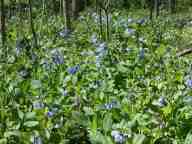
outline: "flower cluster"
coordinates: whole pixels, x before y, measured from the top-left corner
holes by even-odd
[[[33,136],[32,140],[32,144],[43,144],[42,138],[39,136]]]
[[[51,53],[52,53],[52,60],[54,64],[59,65],[63,64],[64,63],[64,59],[62,54],[61,53],[58,49],[54,49]]]
[[[164,97],[160,97],[158,100],[153,101],[153,105],[157,106],[161,108],[166,106],[167,105],[167,101]]]
[[[144,59],[145,55],[145,49],[143,48],[141,48],[139,52],[139,59]]]
[[[104,108],[107,110],[110,110],[116,107],[117,107],[117,102],[115,101],[110,102],[112,103],[108,103],[104,104]]]
[[[20,69],[18,73],[20,77],[25,78],[29,77],[30,74],[29,69],[23,67],[23,68]]]
[[[39,101],[35,101],[34,103],[33,101],[33,108],[36,109],[41,109],[45,107],[45,104],[44,103]]]
[[[68,38],[71,32],[70,30],[65,28],[65,29],[61,31],[57,34],[60,34],[58,35],[64,38]]]
[[[186,85],[190,88],[192,88],[192,79],[187,79],[186,81]]]
[[[116,143],[122,144],[125,140],[125,138],[123,134],[116,130],[113,130],[111,133],[111,135]]]
[[[48,118],[54,117],[53,116],[58,112],[58,108],[57,107],[54,107],[50,108],[48,112],[46,114]]]
[[[127,37],[133,37],[134,39],[136,31],[137,30],[130,28],[126,28],[124,32],[124,36]]]
[[[52,69],[51,68],[51,65],[47,59],[42,59],[40,63],[40,65],[41,65],[43,69],[48,70]]]
[[[69,74],[73,75],[79,71],[80,67],[79,63],[78,65],[77,65],[73,67],[68,68],[67,70]]]
[[[102,61],[104,57],[107,53],[107,47],[105,42],[101,43],[96,47],[96,66],[99,68],[101,65]]]

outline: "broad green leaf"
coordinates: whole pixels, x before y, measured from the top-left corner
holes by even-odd
[[[7,138],[11,136],[15,136],[19,137],[20,136],[20,132],[18,131],[9,131],[4,133],[4,137],[8,137]]]
[[[24,115],[24,113],[22,111],[18,110],[18,115],[21,121],[22,119],[23,121]]]
[[[133,139],[133,144],[143,144],[143,143],[145,139],[145,135],[141,134],[136,134]]]
[[[39,80],[32,80],[31,83],[32,88],[37,89],[41,87],[42,85],[41,81]]]
[[[0,138],[0,144],[7,144],[7,139],[6,138],[2,138],[1,140]]]
[[[29,127],[34,127],[38,125],[40,123],[37,121],[26,121],[24,124],[24,126]]]
[[[25,118],[26,120],[33,119],[35,118],[36,114],[35,112],[28,112],[25,114]]]
[[[185,139],[185,140],[184,144],[192,144],[192,132],[190,131],[187,135]]]
[[[113,123],[111,114],[106,114],[103,120],[103,128],[105,132],[111,131],[110,130],[112,127],[112,121]]]

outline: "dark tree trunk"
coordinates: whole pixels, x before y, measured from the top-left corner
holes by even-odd
[[[77,18],[79,9],[79,0],[72,0],[72,12],[73,18]]]
[[[63,0],[64,13],[65,19],[65,28],[69,30],[71,29],[71,25],[70,14],[70,0]]]
[[[160,0],[155,0],[154,5],[156,17],[158,17],[160,12],[160,8],[159,10],[160,6]]]
[[[153,16],[154,4],[154,0],[149,0],[150,2],[149,1],[150,11],[150,18],[152,21]]]
[[[1,28],[0,29],[1,33],[2,45],[4,46],[5,45],[6,37],[5,24],[5,11],[4,0],[2,0],[0,1],[1,3],[1,21],[0,19]]]
[[[33,43],[35,48],[38,48],[37,39],[36,33],[34,28],[33,17],[32,5],[31,0],[27,1],[29,2],[29,7],[30,21],[30,25],[33,36],[33,42],[35,43]]]
[[[174,13],[176,10],[176,0],[170,0],[170,7],[171,13]]]

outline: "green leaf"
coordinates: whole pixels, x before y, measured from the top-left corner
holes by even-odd
[[[192,144],[192,135],[191,130],[187,135],[185,139],[185,140],[184,144]]]
[[[20,136],[20,132],[18,131],[9,131],[4,133],[4,137],[9,138],[7,137],[14,136],[20,137],[18,136]]]
[[[27,112],[25,115],[25,119],[27,120],[34,119],[36,115],[36,113],[34,112]]]
[[[37,121],[26,121],[24,124],[24,126],[29,127],[34,127],[38,125],[40,123]]]
[[[0,140],[0,144],[7,144],[7,139],[5,138],[1,139]]]
[[[94,111],[89,107],[83,107],[83,109],[86,115],[94,115]]]
[[[112,121],[113,123],[111,114],[106,114],[103,120],[103,128],[105,132],[106,132],[110,131],[112,127]]]
[[[41,87],[42,85],[40,80],[32,80],[31,82],[32,88],[37,89]]]
[[[24,113],[22,111],[18,110],[18,115],[21,121],[22,119],[23,121],[24,115]]]
[[[146,137],[144,136],[146,135],[140,134],[136,134],[133,139],[133,144],[143,144],[144,141]]]

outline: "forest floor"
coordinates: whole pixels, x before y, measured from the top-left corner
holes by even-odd
[[[177,53],[187,48],[192,48],[192,13],[184,12],[171,15],[164,12],[159,18],[150,20],[145,10],[121,11],[114,11],[109,17],[110,21],[109,30],[107,27],[107,20],[105,15],[101,17],[102,21],[102,26],[99,20],[99,15],[91,9],[89,9],[81,13],[77,20],[72,22],[72,31],[64,30],[64,24],[63,17],[54,15],[48,16],[38,11],[33,13],[37,16],[33,20],[37,39],[37,43],[38,47],[34,47],[35,43],[27,13],[22,15],[22,20],[15,16],[8,20],[7,26],[7,49],[1,49],[2,52],[8,50],[4,57],[6,62],[0,64],[0,94],[4,97],[0,97],[0,143],[6,144],[11,142],[25,144],[33,143],[58,144],[90,144],[113,144],[117,143],[134,144],[192,144],[191,122],[192,114],[192,75],[191,58],[183,56],[179,58],[175,57]],[[106,36],[107,30],[111,33]]]

